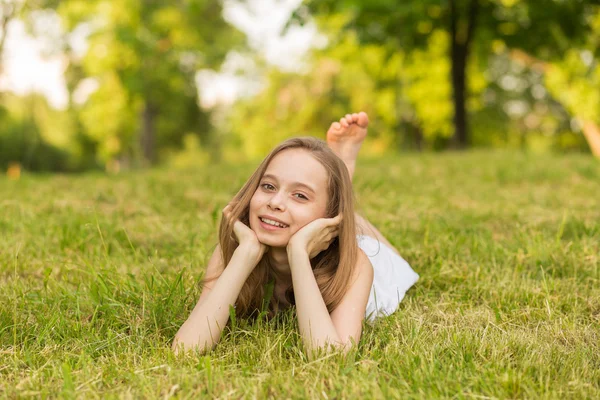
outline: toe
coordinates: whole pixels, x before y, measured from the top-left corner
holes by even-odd
[[[358,115],[358,119],[357,121],[358,125],[362,127],[366,127],[369,123],[369,119],[367,114],[366,113],[361,111]]]
[[[352,116],[353,122],[356,123],[359,121],[359,114],[355,113],[353,113]]]
[[[349,124],[346,119],[347,118],[343,117],[340,119],[340,123],[342,127],[346,128],[350,125]]]
[[[330,132],[337,133],[335,132],[341,129],[341,125],[338,121],[332,123],[329,129]]]
[[[351,114],[346,114],[345,119],[346,117],[347,122],[350,124],[354,122]]]

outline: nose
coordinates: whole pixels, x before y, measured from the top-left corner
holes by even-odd
[[[267,202],[267,207],[272,210],[283,211],[285,211],[286,206],[285,205],[285,201],[284,197],[285,197],[282,191],[277,191],[279,192],[273,194],[269,199],[268,204]]]

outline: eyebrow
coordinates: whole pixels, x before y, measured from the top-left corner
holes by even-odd
[[[292,186],[294,186],[303,187],[314,194],[317,192],[309,185],[304,183],[298,182],[292,182]],[[277,177],[271,174],[264,174],[262,178],[263,179],[268,178],[278,181]]]

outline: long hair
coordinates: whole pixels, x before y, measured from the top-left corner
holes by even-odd
[[[271,160],[282,151],[290,149],[304,149],[323,165],[328,174],[328,202],[326,210],[326,218],[332,218],[342,213],[343,217],[339,227],[339,235],[328,248],[310,260],[316,281],[329,312],[336,308],[349,287],[357,259],[358,249],[356,233],[352,184],[347,168],[342,160],[321,140],[309,137],[288,139],[271,151],[232,200],[231,220],[222,219],[219,231],[219,242],[225,267],[228,265],[238,244],[234,239],[232,221],[238,220],[249,226],[249,214],[250,202]],[[269,256],[265,254],[245,282],[236,301],[236,315],[243,317],[250,317],[262,309],[266,285],[272,277],[272,269]],[[285,295],[294,304],[292,288]],[[274,298],[268,306],[272,315],[274,304]]]

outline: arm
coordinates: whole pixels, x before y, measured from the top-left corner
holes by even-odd
[[[181,327],[175,337],[172,347],[176,353],[182,347],[186,350],[195,348],[203,352],[213,348],[220,338],[221,333],[229,318],[229,308],[234,305],[245,282],[262,257],[266,250],[266,246],[259,242],[254,232],[247,226],[238,220],[233,222],[233,232],[239,245],[234,252],[226,268],[222,259],[220,245],[216,248],[209,262],[207,269],[207,275],[209,279],[192,313]],[[223,210],[224,218],[231,218],[230,204]]]
[[[311,267],[308,253],[303,249],[291,247],[288,251],[288,258],[292,275],[292,283],[294,290],[294,294],[298,319],[299,330],[303,340],[304,345],[310,358],[313,358],[315,352],[320,348],[325,348],[331,345],[337,347],[341,344],[340,338],[335,328],[317,284]]]
[[[353,343],[357,344],[360,339],[365,311],[373,279],[373,269],[371,263],[364,253],[360,250],[354,275],[351,280],[351,284],[337,308],[330,315],[328,311],[313,274],[308,254],[304,249],[291,247],[288,252],[300,331],[304,343],[311,358],[317,349],[326,348],[331,345],[344,351],[348,351]]]
[[[374,272],[373,267],[369,259],[363,251],[359,249],[357,263],[351,283],[341,302],[331,314],[332,321],[340,337],[340,340],[347,346],[353,343],[358,345],[362,332],[362,324],[365,317],[365,313],[370,293],[373,283]]]
[[[241,244],[235,251],[227,267],[223,269],[219,246],[215,251],[207,268],[207,276],[218,276],[218,280],[209,282],[205,287],[198,302],[189,317],[181,327],[176,335],[172,346],[174,351],[179,351],[181,344],[185,350],[196,348],[202,352],[214,348],[220,338],[221,333],[229,318],[229,307],[234,305],[244,283],[256,265],[255,257],[248,256],[252,249]]]

